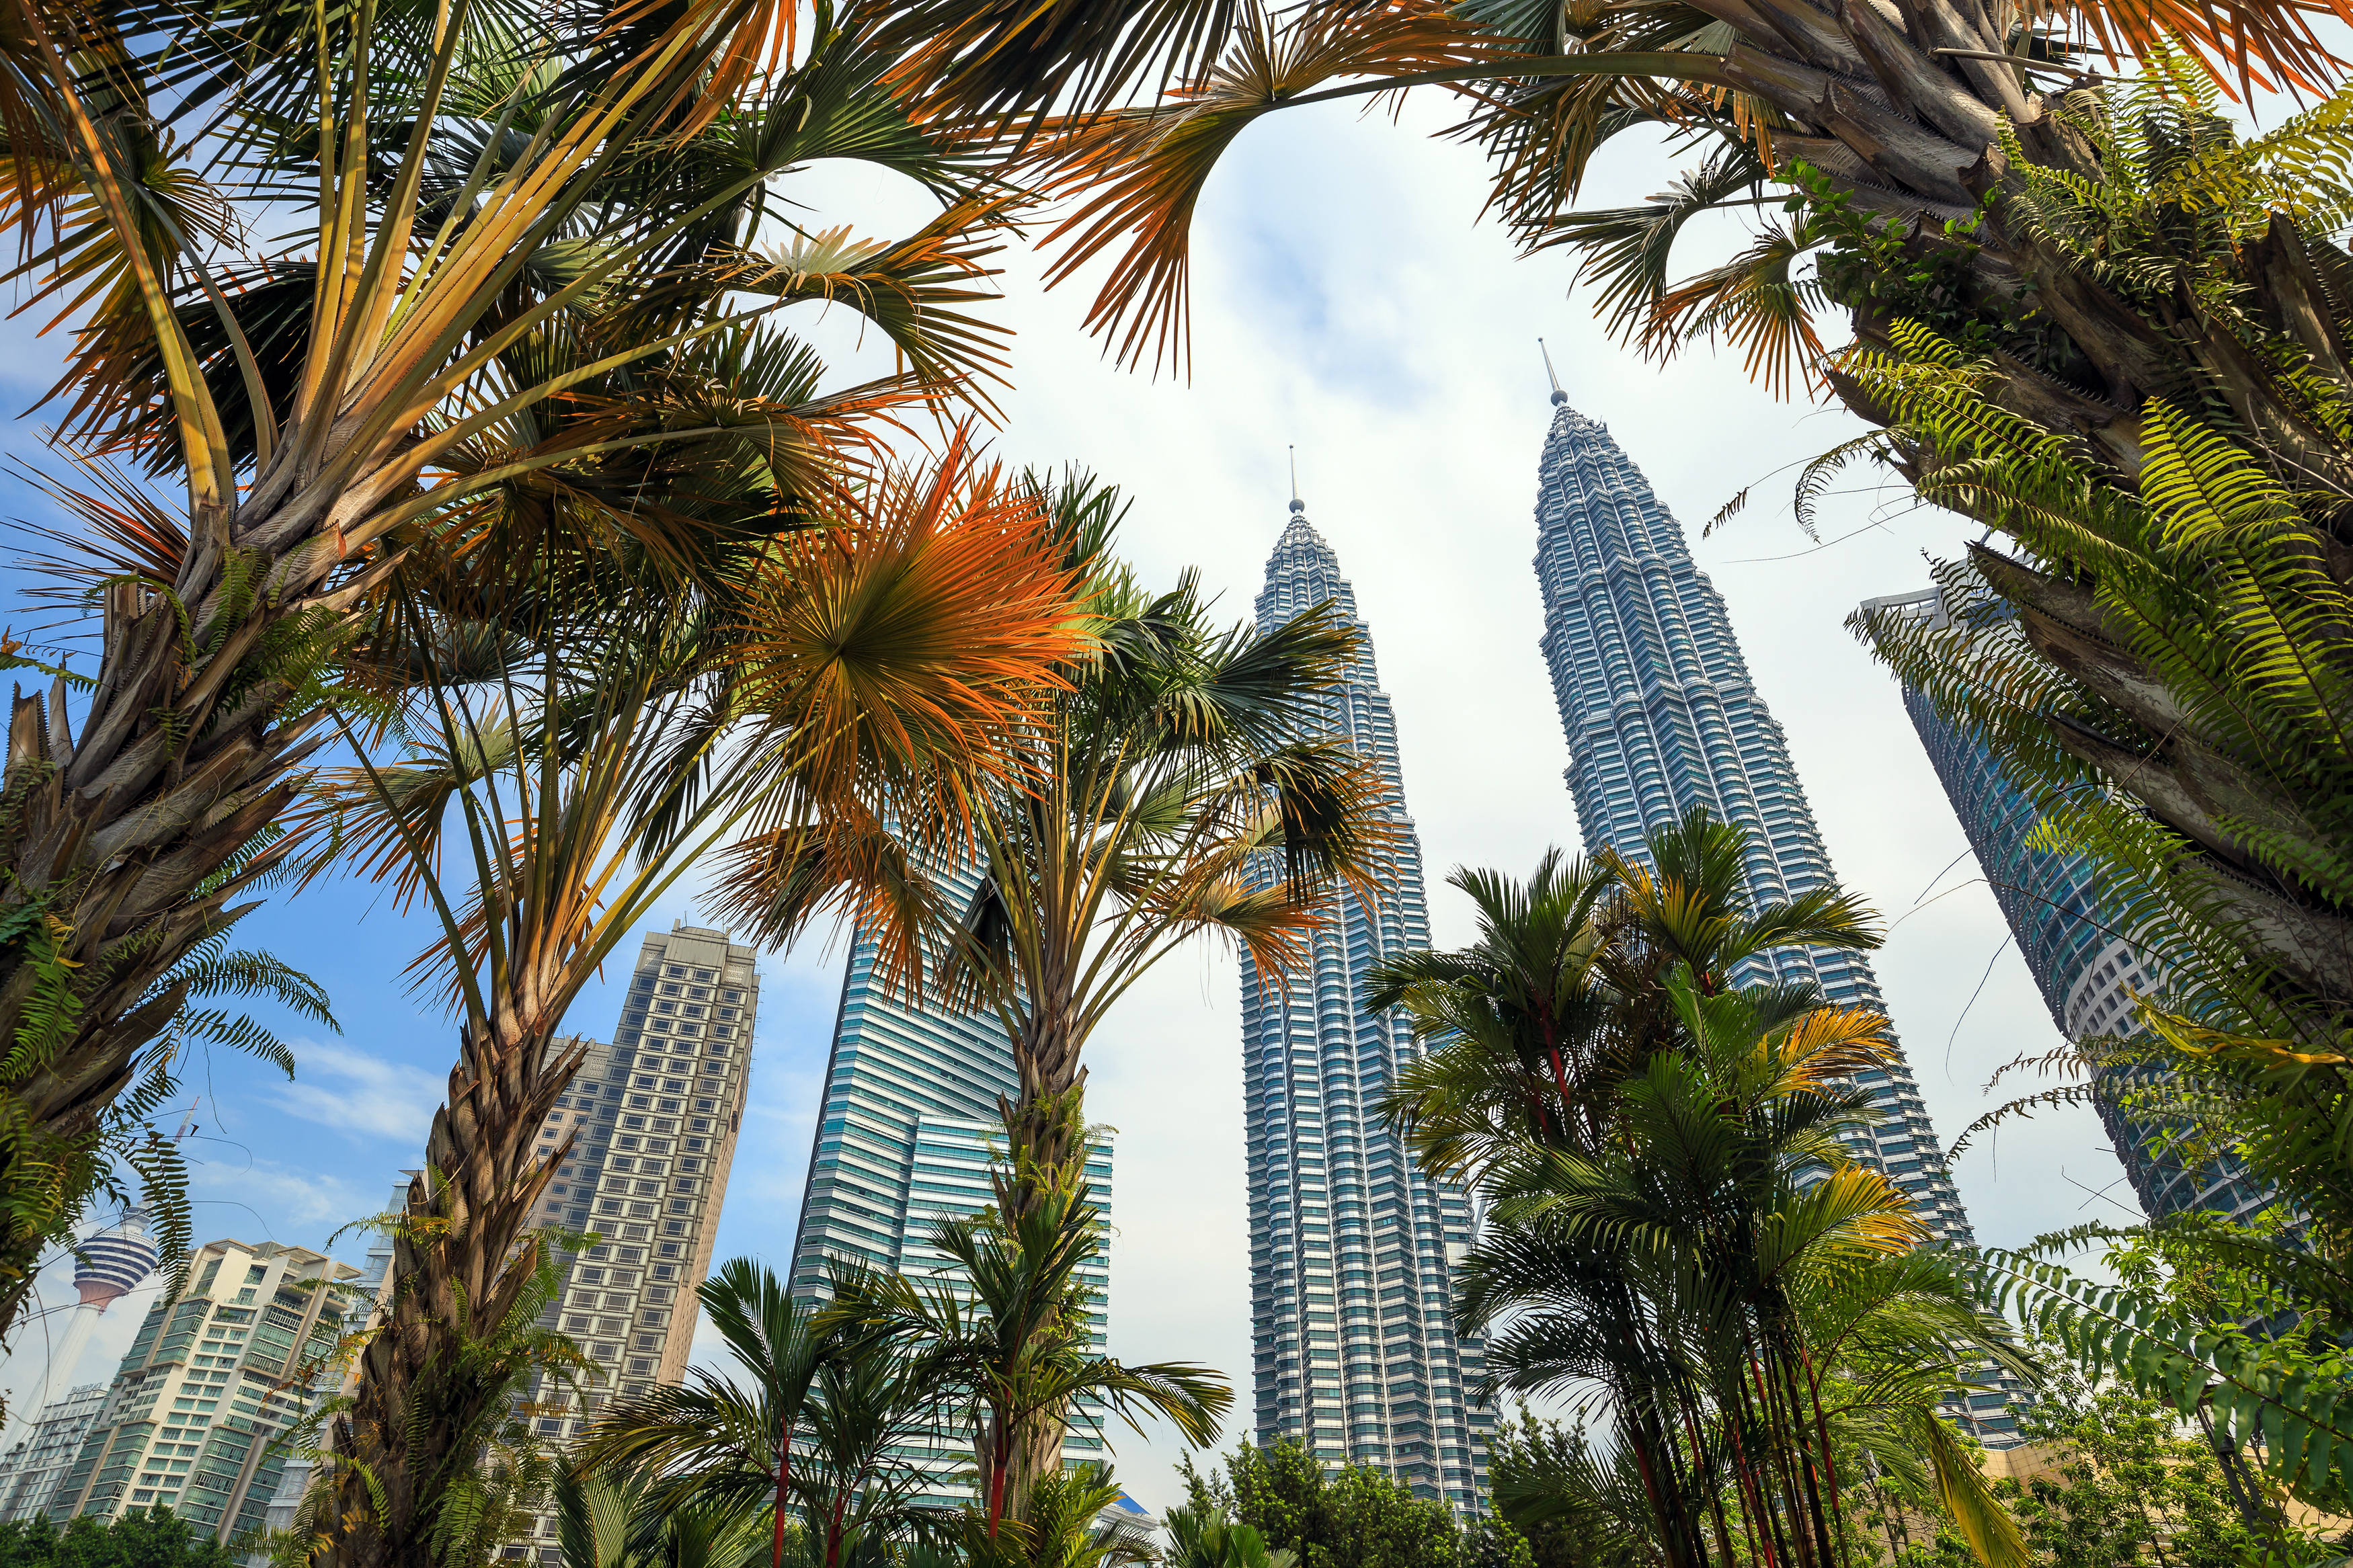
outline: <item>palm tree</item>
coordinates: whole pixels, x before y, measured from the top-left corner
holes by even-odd
[[[1516,1159],[1528,1144],[1593,1152],[1609,1135],[1616,1087],[1680,1037],[1664,977],[1684,968],[1705,993],[1722,990],[1734,973],[1790,946],[1870,950],[1881,941],[1872,913],[1852,896],[1826,888],[1751,910],[1744,870],[1746,832],[1698,809],[1647,836],[1640,858],[1606,850],[1598,862],[1568,861],[1548,849],[1525,884],[1493,871],[1457,868],[1449,883],[1469,894],[1478,912],[1478,942],[1465,951],[1406,954],[1377,966],[1366,978],[1366,1010],[1404,1009],[1426,1054],[1407,1067],[1384,1099],[1383,1113],[1407,1136],[1424,1167],[1472,1181]],[[1810,990],[1778,994],[1775,1007],[1799,1010],[1819,1000]]]
[[[422,1388],[450,1371],[439,1342],[460,1310],[497,1313],[529,1278],[543,1239],[525,1228],[530,1211],[571,1145],[541,1158],[531,1143],[581,1060],[578,1047],[556,1045],[570,1000],[677,878],[744,818],[827,804],[900,771],[982,765],[999,731],[1068,648],[1066,581],[1032,511],[1001,503],[1001,487],[954,448],[934,475],[873,485],[856,504],[813,513],[817,525],[771,541],[716,604],[649,587],[572,595],[530,621],[508,617],[481,669],[442,670],[458,645],[434,613],[461,591],[444,574],[410,605],[401,647],[425,659],[422,677],[392,721],[403,761],[378,761],[355,733],[361,762],[331,784],[322,810],[339,846],[363,850],[436,914],[443,938],[417,964],[460,1015],[458,1058],[395,1251],[391,1320],[364,1350],[353,1414],[335,1429],[352,1560],[420,1552],[435,1496],[417,1478],[438,1475],[450,1432],[417,1424]],[[445,837],[461,843],[471,889],[453,893],[438,868]],[[488,1393],[433,1396],[455,1409]]]
[[[691,1367],[685,1385],[657,1388],[637,1400],[607,1408],[582,1436],[575,1472],[639,1475],[665,1511],[688,1505],[739,1514],[771,1513],[771,1568],[783,1568],[791,1500],[797,1490],[807,1504],[806,1541],[820,1542],[823,1568],[839,1568],[842,1545],[870,1527],[895,1524],[888,1510],[904,1492],[905,1480],[879,1473],[893,1447],[925,1423],[932,1401],[898,1360],[868,1337],[845,1337],[809,1303],[794,1300],[773,1271],[749,1258],[735,1258],[698,1287],[698,1296],[729,1350],[736,1378]],[[795,1440],[805,1425],[816,1441],[796,1467]]]
[[[1101,1518],[1124,1494],[1107,1465],[1093,1460],[1048,1472],[1036,1479],[1024,1517],[989,1527],[984,1521],[968,1515],[964,1534],[965,1559],[974,1568],[1117,1568],[1161,1562],[1148,1534],[1130,1522]]]
[[[921,1380],[954,1391],[972,1429],[979,1490],[978,1537],[993,1542],[1009,1521],[1029,1528],[1037,1490],[1060,1473],[1063,1415],[1076,1399],[1096,1402],[1132,1424],[1146,1411],[1168,1418],[1193,1447],[1211,1444],[1233,1394],[1220,1376],[1186,1362],[1131,1365],[1090,1352],[1087,1316],[1091,1293],[1079,1272],[1101,1247],[1101,1217],[1082,1184],[1043,1194],[1043,1203],[1024,1215],[991,1211],[976,1218],[938,1220],[928,1242],[952,1260],[952,1277],[934,1284],[857,1269],[838,1277],[830,1319],[842,1331],[889,1336],[907,1343]]]
[[[753,1568],[767,1552],[766,1521],[756,1515],[715,1509],[680,1506],[645,1476],[607,1469],[560,1472],[553,1484],[562,1568]]]
[[[67,563],[94,593],[69,628],[97,653],[95,684],[17,644],[5,657],[51,679],[13,710],[0,859],[10,941],[0,951],[0,1030],[19,1046],[0,1099],[0,1331],[14,1322],[43,1242],[65,1235],[87,1188],[52,1174],[83,1169],[110,1106],[152,1059],[181,994],[161,976],[229,926],[295,845],[262,837],[294,799],[305,758],[331,738],[322,700],[337,657],[412,556],[463,563],[481,587],[532,574],[533,552],[481,523],[511,512],[590,552],[642,552],[689,580],[714,531],[834,492],[894,405],[954,397],[997,359],[992,332],[965,312],[1002,201],[979,190],[972,160],[907,121],[865,42],[867,13],[799,33],[754,0],[539,9],[500,0],[319,9],[253,0],[220,7],[15,8],[0,110],[11,134],[14,211],[42,298],[73,319],[77,350],[57,394],[95,490],[52,478],[85,518],[131,519]],[[763,251],[772,175],[827,157],[865,158],[913,176],[943,198],[943,217],[901,243],[871,246],[829,229]],[[906,374],[836,393],[818,389],[822,364],[769,317],[798,300],[835,300],[871,318],[906,356]],[[763,504],[716,519],[695,498],[712,474],[765,473]],[[117,461],[186,485],[182,509],[150,500]],[[283,231],[289,198],[310,211],[281,247],[247,238]]]
[[[522,1394],[534,1381],[567,1388],[599,1373],[571,1340],[539,1322],[541,1313],[561,1292],[561,1277],[547,1249],[533,1244],[517,1261],[527,1271],[487,1304],[463,1300],[435,1338],[430,1375],[418,1380],[404,1414],[417,1429],[443,1436],[440,1446],[418,1445],[395,1455],[401,1471],[362,1471],[364,1480],[381,1484],[388,1512],[406,1504],[416,1561],[451,1564],[478,1564],[529,1527],[560,1470],[532,1429]],[[354,1466],[347,1452],[312,1447],[321,1429],[340,1430],[359,1402],[345,1393],[331,1399],[288,1435],[317,1465],[289,1528],[268,1542],[272,1563],[301,1568],[336,1553],[352,1536],[346,1481]],[[361,1223],[398,1243],[444,1229],[438,1221],[396,1210]],[[347,1349],[364,1348],[379,1331],[373,1327],[349,1336],[332,1359],[341,1363]]]
[[[1936,1405],[1989,1357],[2028,1377],[2035,1373],[1944,1259],[1918,1249],[1928,1234],[1899,1188],[1845,1160],[1838,1135],[1866,1114],[1851,1076],[1887,1058],[1884,1018],[1864,1010],[1820,1006],[1782,1020],[1773,994],[1704,994],[1680,970],[1665,981],[1682,1038],[1619,1087],[1610,1139],[1592,1152],[1538,1152],[1489,1181],[1494,1219],[1461,1266],[1458,1314],[1463,1331],[1493,1330],[1487,1352],[1490,1383],[1525,1394],[1600,1390],[1614,1403],[1668,1562],[1704,1563],[1711,1533],[1719,1557],[1820,1566],[1844,1562],[1841,1454],[1854,1448],[1925,1456],[1957,1525],[1989,1565],[2023,1563],[2023,1545]],[[1617,1334],[1612,1321],[1631,1316],[1641,1336]]]
[[[731,916],[775,940],[799,929],[832,882],[810,866],[845,866],[860,934],[877,944],[885,981],[997,1015],[1019,1074],[1018,1098],[1006,1108],[1010,1156],[997,1173],[999,1209],[1016,1226],[1083,1176],[1083,1048],[1101,1020],[1154,965],[1199,933],[1219,932],[1242,944],[1263,971],[1282,973],[1297,962],[1331,879],[1366,875],[1388,846],[1374,773],[1343,744],[1299,740],[1311,704],[1338,679],[1356,647],[1353,634],[1312,613],[1267,636],[1213,628],[1192,575],[1166,594],[1148,595],[1107,552],[1120,506],[1115,493],[1072,475],[1047,500],[1071,573],[1083,580],[1085,646],[1055,671],[1056,686],[1010,742],[1014,764],[965,790],[926,777],[895,798],[748,844],[721,883]],[[976,869],[978,885],[964,899],[952,889]]]
[[[1172,1509],[1165,1518],[1171,1542],[1162,1559],[1168,1568],[1295,1568],[1298,1554],[1287,1549],[1270,1549],[1258,1531],[1247,1525],[1219,1516],[1203,1506]]]

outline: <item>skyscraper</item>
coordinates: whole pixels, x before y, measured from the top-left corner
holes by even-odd
[[[0,1462],[0,1523],[45,1516],[57,1490],[79,1452],[89,1429],[106,1405],[107,1385],[95,1384],[72,1388],[64,1398],[39,1408],[28,1436],[12,1447]]]
[[[2056,1026],[2072,1041],[2099,1037],[2132,1037],[2146,1029],[2133,1004],[2133,993],[2162,993],[2164,970],[2160,957],[2131,942],[2124,919],[2101,906],[2093,864],[2085,858],[2031,842],[2040,815],[1978,739],[1939,714],[1922,691],[1906,686],[1904,703]],[[2243,1217],[2268,1204],[2272,1195],[2231,1161],[2188,1167],[2168,1151],[2160,1130],[2126,1118],[2112,1092],[2096,1099],[2097,1110],[2144,1212],[2153,1218],[2192,1209]],[[1941,629],[1948,624],[1942,593],[1932,589],[1865,601],[1863,616],[1898,617]],[[2146,1069],[2119,1065],[2101,1078],[2104,1088],[2127,1089]]]
[[[1320,1459],[1372,1465],[1464,1511],[1482,1509],[1493,1412],[1472,1406],[1467,1391],[1482,1368],[1478,1344],[1453,1339],[1449,1263],[1470,1244],[1472,1222],[1464,1193],[1423,1176],[1371,1107],[1401,1066],[1419,1054],[1407,1024],[1394,1015],[1365,1015],[1356,1005],[1366,972],[1384,960],[1430,944],[1419,842],[1405,807],[1394,715],[1349,582],[1295,496],[1254,606],[1261,635],[1326,602],[1366,638],[1344,682],[1324,696],[1321,734],[1344,738],[1377,767],[1386,787],[1385,810],[1398,835],[1395,864],[1370,900],[1343,889],[1336,919],[1313,934],[1306,965],[1287,978],[1261,974],[1245,951],[1241,966],[1256,1425],[1259,1442],[1298,1441]]]
[[[1555,412],[1540,463],[1535,566],[1546,617],[1543,647],[1572,759],[1566,773],[1588,854],[1609,848],[1639,860],[1645,835],[1699,807],[1748,830],[1745,879],[1751,905],[1764,905],[1836,883],[1780,729],[1754,687],[1720,596],[1694,564],[1683,531],[1604,426],[1570,408],[1556,379],[1550,395]],[[1949,1246],[1975,1241],[1913,1073],[1899,1047],[1887,1068],[1858,1075],[1879,1116],[1874,1127],[1848,1134],[1850,1155],[1903,1187],[1934,1236]],[[1737,984],[1812,982],[1832,1002],[1884,1010],[1877,980],[1864,954],[1805,949],[1757,956],[1735,967]],[[1989,1385],[1946,1410],[1983,1442],[2001,1447],[2017,1443],[2013,1385],[1989,1373]]]
[[[322,1371],[357,1305],[343,1286],[359,1271],[304,1247],[223,1240],[206,1245],[191,1261],[191,1283],[185,1296],[154,1302],[48,1507],[49,1517],[59,1523],[84,1513],[111,1521],[128,1510],[165,1506],[224,1542],[261,1524],[288,1452],[274,1437],[308,1412]]]
[[[682,1381],[699,1310],[696,1289],[707,1276],[746,1095],[759,986],[756,949],[731,942],[724,931],[681,925],[645,936],[612,1044],[580,1039],[586,1059],[542,1130],[537,1152],[552,1156],[567,1131],[576,1135],[573,1152],[552,1182],[534,1217],[541,1223],[596,1233],[599,1245],[559,1259],[564,1289],[544,1319],[574,1339],[606,1375],[566,1409],[539,1414],[536,1427],[546,1438],[574,1437],[601,1404]],[[553,1513],[539,1520],[533,1542],[549,1561],[556,1555]],[[533,1399],[555,1404],[556,1391],[534,1387]]]
[[[936,1218],[970,1216],[993,1205],[988,1168],[1004,1145],[997,1098],[1018,1096],[1019,1080],[997,1016],[940,1007],[889,991],[874,981],[875,946],[862,938],[853,942],[844,981],[794,1256],[791,1289],[801,1299],[819,1299],[827,1289],[828,1260],[903,1274],[922,1284],[957,1284],[955,1267],[925,1240]],[[926,1475],[919,1500],[947,1506],[969,1498],[958,1477],[973,1465],[968,1433],[946,1430],[898,1454]],[[1062,1452],[1071,1463],[1105,1458],[1103,1410],[1084,1400],[1072,1413]],[[1108,1254],[1101,1251],[1081,1275],[1093,1293],[1091,1343],[1098,1354],[1107,1346]],[[1092,1202],[1108,1217],[1112,1197],[1112,1149],[1107,1138],[1092,1147],[1087,1167]],[[950,900],[967,898],[976,883],[968,875],[955,885]]]

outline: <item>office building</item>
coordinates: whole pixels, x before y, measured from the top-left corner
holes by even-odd
[[[2130,1040],[2145,1032],[2133,995],[2164,995],[2164,965],[2158,955],[2132,941],[2125,918],[2103,908],[2090,860],[2034,838],[2041,815],[1978,737],[1941,715],[1920,689],[1905,687],[1904,703],[2055,1025],[2070,1041]],[[2243,1219],[2268,1205],[2272,1195],[2232,1160],[2187,1166],[2168,1146],[2161,1126],[2126,1116],[2117,1098],[2150,1070],[2121,1062],[2099,1074],[2095,1106],[2141,1207],[2151,1219],[2194,1209]],[[1862,607],[1864,616],[1901,618],[1939,632],[1950,626],[1940,590],[1869,599]],[[1999,612],[1979,636],[2008,636],[2010,618],[1988,590],[1988,608]]]
[[[845,975],[793,1259],[792,1289],[805,1300],[827,1294],[830,1263],[901,1273],[920,1283],[955,1286],[959,1271],[925,1239],[939,1217],[969,1217],[994,1205],[987,1172],[1005,1146],[998,1101],[1018,1095],[1018,1079],[1001,1023],[994,1013],[961,1012],[908,997],[874,982],[875,946],[862,938],[853,942]],[[897,1450],[895,1457],[925,1473],[917,1500],[948,1507],[971,1499],[969,1429],[955,1426]],[[1062,1449],[1067,1463],[1104,1459],[1103,1411],[1084,1401],[1073,1413]],[[1107,1249],[1082,1275],[1092,1292],[1091,1343],[1097,1354],[1106,1348],[1109,1278]],[[1112,1202],[1112,1149],[1107,1134],[1092,1146],[1087,1167],[1092,1202],[1108,1217]],[[968,899],[975,879],[966,874],[947,896]]]
[[[1555,378],[1550,396],[1555,410],[1540,462],[1535,562],[1546,620],[1542,643],[1571,758],[1566,774],[1588,855],[1609,849],[1639,862],[1647,833],[1674,824],[1695,806],[1747,830],[1745,883],[1752,908],[1834,886],[1835,877],[1780,729],[1751,679],[1720,595],[1694,563],[1683,531],[1604,426],[1572,409]],[[1875,1127],[1849,1135],[1850,1154],[1902,1186],[1940,1243],[1968,1247],[1975,1241],[1915,1076],[1899,1047],[1886,1069],[1858,1075],[1879,1113]],[[1863,952],[1795,948],[1743,961],[1733,973],[1736,984],[1810,983],[1835,1004],[1885,1010],[1876,975]],[[1989,1445],[2015,1442],[2015,1425],[1999,1395],[1987,1394],[1982,1415],[1957,1412]]]
[[[681,925],[644,937],[613,1042],[561,1039],[553,1049],[584,1048],[586,1059],[541,1131],[537,1151],[552,1158],[570,1135],[573,1151],[554,1175],[533,1217],[541,1225],[595,1234],[597,1244],[575,1254],[559,1254],[562,1291],[543,1320],[575,1340],[603,1374],[575,1397],[536,1384],[531,1392],[533,1426],[548,1441],[572,1438],[604,1404],[682,1382],[700,1308],[696,1289],[706,1279],[746,1097],[759,986],[756,951],[716,930]],[[557,1552],[553,1513],[540,1519],[529,1543],[552,1562]]]
[[[287,1454],[273,1439],[308,1411],[345,1325],[361,1308],[347,1286],[359,1271],[304,1247],[222,1240],[206,1245],[191,1260],[191,1283],[185,1295],[153,1305],[47,1509],[59,1523],[84,1514],[110,1521],[131,1510],[166,1506],[221,1542],[260,1526]]]
[[[1453,1338],[1449,1265],[1472,1241],[1471,1208],[1462,1191],[1425,1178],[1374,1110],[1375,1101],[1419,1050],[1402,1017],[1362,1013],[1357,999],[1374,964],[1430,944],[1419,846],[1405,805],[1395,719],[1350,583],[1295,495],[1254,606],[1261,635],[1324,603],[1365,638],[1344,680],[1325,695],[1306,738],[1343,737],[1377,769],[1396,839],[1394,861],[1370,894],[1339,889],[1335,918],[1310,937],[1305,963],[1289,976],[1260,973],[1246,949],[1241,955],[1244,1085],[1250,1223],[1254,1408],[1259,1443],[1298,1442],[1321,1460],[1371,1465],[1465,1513],[1482,1509],[1493,1415],[1469,1397],[1482,1365],[1478,1344]]]
[[[103,1383],[73,1387],[64,1398],[43,1406],[34,1419],[29,1436],[12,1446],[0,1461],[0,1522],[44,1517],[91,1426],[105,1405],[108,1390]]]

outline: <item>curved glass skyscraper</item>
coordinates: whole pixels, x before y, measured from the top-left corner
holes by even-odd
[[[1644,836],[1698,806],[1747,829],[1746,885],[1752,904],[1777,902],[1836,881],[1780,730],[1754,687],[1720,596],[1693,560],[1683,531],[1604,426],[1577,412],[1556,383],[1550,395],[1555,410],[1540,464],[1535,564],[1546,616],[1543,647],[1571,755],[1567,777],[1588,855],[1608,847],[1635,860],[1644,857]],[[1886,1071],[1861,1075],[1882,1117],[1872,1131],[1852,1133],[1849,1150],[1859,1163],[1883,1171],[1908,1193],[1938,1239],[1956,1246],[1975,1241],[1915,1079],[1901,1052]],[[1745,962],[1734,973],[1740,984],[1813,981],[1831,1001],[1884,1010],[1880,987],[1864,954],[1789,949]],[[2018,1441],[2003,1393],[1990,1389],[1947,1411],[1996,1447]]]
[[[2093,865],[2085,858],[2032,843],[2040,815],[1982,742],[1939,713],[1923,692],[1906,686],[1904,704],[2056,1026],[2072,1041],[2105,1036],[2129,1037],[2144,1030],[2132,994],[2162,989],[2162,967],[2156,955],[2129,940],[2122,920],[2100,907]],[[2097,1110],[2144,1212],[2153,1217],[2195,1209],[2243,1217],[2269,1204],[2271,1194],[2232,1162],[2188,1167],[2168,1149],[2160,1130],[2134,1122],[2124,1115],[2112,1093],[2099,1095]],[[1948,624],[1941,593],[1932,589],[1865,601],[1864,616],[1901,617],[1940,628]],[[2126,1087],[2132,1076],[2119,1068],[2107,1087]]]
[[[1478,1346],[1451,1335],[1449,1264],[1471,1241],[1470,1206],[1461,1190],[1426,1180],[1371,1110],[1377,1095],[1418,1050],[1402,1019],[1358,1011],[1364,976],[1377,962],[1430,945],[1419,842],[1404,804],[1393,710],[1377,679],[1369,636],[1334,552],[1294,499],[1254,607],[1262,634],[1327,601],[1366,638],[1347,679],[1325,696],[1320,732],[1345,738],[1380,770],[1399,845],[1393,868],[1371,900],[1343,890],[1336,919],[1314,934],[1309,963],[1287,980],[1259,973],[1246,952],[1241,962],[1257,1437],[1261,1446],[1295,1440],[1321,1459],[1373,1465],[1466,1512],[1482,1509],[1492,1411],[1472,1408],[1466,1388],[1482,1369]]]

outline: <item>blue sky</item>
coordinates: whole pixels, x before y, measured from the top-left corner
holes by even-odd
[[[1436,100],[1392,123],[1338,104],[1261,122],[1209,185],[1198,232],[1191,378],[1122,373],[1078,333],[1087,300],[1077,287],[1041,295],[1034,257],[1013,254],[1000,314],[1019,331],[999,448],[1013,462],[1090,465],[1135,498],[1124,544],[1151,582],[1197,565],[1231,618],[1243,617],[1285,513],[1285,447],[1296,443],[1307,510],[1353,578],[1398,714],[1406,788],[1430,871],[1437,940],[1468,940],[1468,910],[1439,879],[1457,863],[1525,870],[1547,845],[1578,843],[1562,773],[1567,753],[1541,660],[1531,517],[1537,455],[1550,411],[1535,338],[1548,338],[1573,404],[1607,424],[1692,532],[1737,490],[1755,485],[1746,516],[1694,549],[1724,594],[1762,694],[1782,723],[1841,877],[1895,921],[1879,973],[1940,1131],[1947,1140],[1988,1104],[1990,1070],[2058,1041],[1886,677],[1841,625],[1861,598],[1926,584],[1926,555],[1949,555],[1971,530],[1862,473],[1825,506],[1819,549],[1788,518],[1788,468],[1860,428],[1843,412],[1774,402],[1744,380],[1736,357],[1703,351],[1662,368],[1608,342],[1558,256],[1519,262],[1496,226],[1476,222],[1486,184],[1473,154],[1422,134],[1451,119]],[[374,889],[337,883],[256,911],[238,936],[313,973],[332,993],[343,1034],[290,1027],[303,1064],[294,1085],[244,1058],[215,1058],[188,1075],[207,1103],[197,1183],[199,1234],[321,1245],[341,1223],[381,1205],[395,1171],[416,1159],[451,1056],[452,1027],[400,980],[424,937]],[[1249,1348],[1236,978],[1231,957],[1207,943],[1173,959],[1133,994],[1091,1044],[1091,1116],[1118,1127],[1111,1341],[1119,1355],[1204,1361],[1236,1375],[1247,1429]],[[719,1234],[719,1255],[788,1256],[844,954],[822,934],[765,960],[751,1105]],[[2131,1199],[2094,1117],[2067,1111],[2016,1126],[1962,1159],[1955,1173],[1981,1239],[2007,1244],[2090,1217],[2125,1218]],[[823,167],[786,184],[817,226],[843,222],[882,237],[911,229],[927,212],[920,195],[869,170]],[[1658,147],[1625,142],[1605,156],[1589,199],[1621,205],[1663,187],[1678,165]],[[885,353],[843,311],[804,307],[804,325],[849,382],[886,367]],[[1174,1440],[1157,1432],[1120,1444],[1122,1476],[1147,1504],[1176,1500]],[[53,379],[57,352],[11,322],[0,384],[25,405]],[[118,1304],[74,1376],[108,1376],[149,1297]],[[634,942],[615,971],[582,996],[566,1026],[607,1038]],[[0,1372],[13,1404],[43,1381],[37,1324]],[[1698,235],[1692,268],[1720,258],[1739,237],[1732,226]],[[47,463],[30,419],[8,437],[19,461]],[[11,481],[0,512],[40,516],[40,498]],[[656,918],[691,917],[691,888]]]

